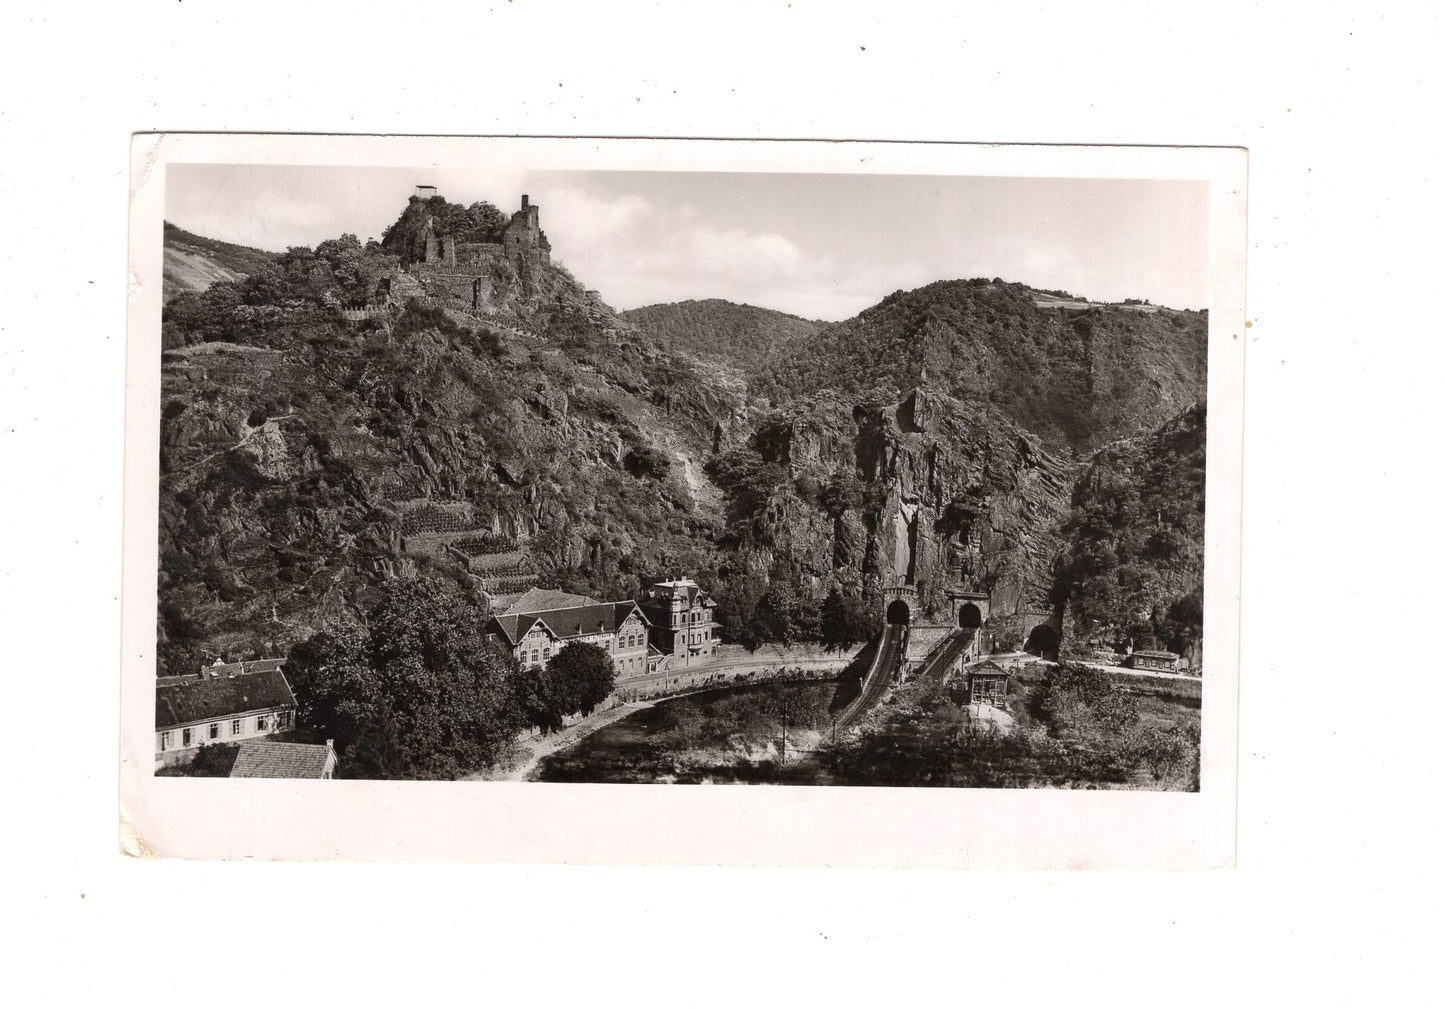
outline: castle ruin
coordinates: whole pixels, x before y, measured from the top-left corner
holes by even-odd
[[[521,208],[513,214],[503,230],[500,241],[458,241],[455,235],[437,233],[433,220],[428,217],[413,253],[414,261],[407,271],[418,280],[428,295],[446,307],[477,312],[487,310],[495,304],[500,288],[507,285],[514,275],[526,295],[533,294],[538,267],[551,264],[551,247],[546,235],[540,228],[539,209],[525,193],[521,198]],[[423,189],[432,187],[418,187],[418,199]]]

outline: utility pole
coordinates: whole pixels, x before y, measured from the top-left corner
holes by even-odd
[[[785,765],[786,761],[787,735],[789,724],[789,704],[786,695],[782,700],[782,712],[783,722],[782,743],[780,763]]]
[[[787,734],[788,728],[788,707],[785,699],[783,707],[783,727],[781,757],[781,763],[785,765],[786,761]]]

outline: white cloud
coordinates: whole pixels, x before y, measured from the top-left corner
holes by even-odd
[[[877,298],[853,306],[859,298],[845,290],[851,278],[839,278],[839,264],[830,256],[811,255],[783,233],[722,226],[705,221],[690,204],[663,210],[639,195],[600,198],[579,189],[549,191],[543,217],[567,222],[552,237],[555,255],[584,283],[597,288],[608,302],[625,309],[655,303],[714,297],[832,318],[846,317]]]
[[[184,229],[209,238],[275,251],[299,244],[313,244],[349,229],[344,214],[339,214],[337,208],[326,203],[298,198],[282,190],[268,190],[243,203],[214,201],[176,213],[172,222]]]
[[[579,189],[564,189],[548,190],[543,208],[545,230],[547,220],[566,221],[565,244],[580,251],[627,239],[631,233],[644,228],[655,215],[652,203],[641,196],[624,195],[609,199],[598,197]]]

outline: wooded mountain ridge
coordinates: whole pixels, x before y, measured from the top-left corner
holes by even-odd
[[[1150,636],[1179,649],[1194,642],[1188,600],[1202,578],[1202,552],[1188,544],[1202,520],[1205,314],[1108,306],[1041,308],[1028,288],[995,280],[947,281],[891,295],[853,319],[830,325],[715,299],[615,313],[559,265],[543,266],[484,320],[407,301],[360,323],[346,321],[339,307],[375,291],[376,280],[403,268],[394,250],[344,235],[315,248],[268,254],[215,243],[214,267],[235,275],[167,300],[162,374],[159,633],[164,663],[182,668],[208,655],[278,654],[343,614],[364,614],[392,578],[430,575],[476,590],[475,576],[454,558],[409,550],[402,519],[418,501],[466,502],[482,534],[521,545],[542,583],[610,599],[633,595],[653,572],[688,572],[716,596],[725,633],[734,640],[857,639],[883,584],[911,576],[928,605],[956,578],[995,595],[995,612],[1052,604],[1078,611],[1077,636],[1106,644]],[[167,248],[206,258],[206,240],[167,228]]]

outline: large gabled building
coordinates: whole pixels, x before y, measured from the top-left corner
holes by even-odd
[[[611,655],[619,678],[642,675],[648,671],[649,622],[635,601],[603,602],[590,597],[534,587],[521,595],[500,600],[501,609],[488,619],[486,632],[490,638],[506,647],[524,668],[544,665],[559,651],[571,644],[588,643],[601,647]]]
[[[646,591],[641,606],[651,626],[655,645],[671,668],[696,664],[713,658],[718,644],[716,630],[719,625],[712,619],[716,603],[695,581],[683,577],[653,582]]]
[[[278,663],[268,663],[255,671],[245,671],[242,664],[210,666],[198,678],[159,684],[156,689],[156,763],[160,765],[190,761],[202,745],[239,742],[293,729],[297,702]]]

